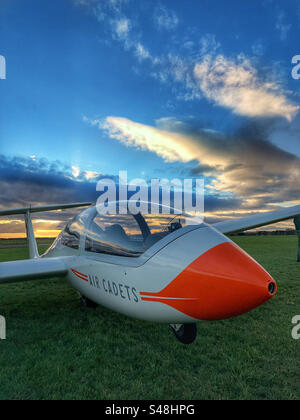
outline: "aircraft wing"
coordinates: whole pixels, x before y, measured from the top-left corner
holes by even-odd
[[[56,210],[70,209],[73,208],[90,206],[92,203],[73,203],[69,204],[63,204],[57,205],[59,204],[52,205],[33,207],[29,207],[14,209],[0,210],[0,216],[19,215],[25,215],[25,221],[27,236],[27,240],[29,248],[29,253],[30,259],[39,259],[39,254],[31,217],[31,213],[44,212]],[[0,279],[1,281],[1,274]]]
[[[82,207],[90,206],[92,204],[89,202],[85,203],[75,203],[67,204],[53,205],[34,207],[28,207],[16,209],[0,210],[0,216],[16,215],[20,215],[25,214],[28,212],[31,213],[42,212],[58,210],[68,209]]]
[[[286,208],[270,212],[261,213],[246,217],[222,222],[215,223],[212,226],[219,231],[224,234],[229,234],[246,231],[247,230],[264,226],[276,223],[282,221],[295,218],[300,215],[300,205],[292,207]]]
[[[74,257],[42,258],[39,257],[38,250],[31,219],[31,213],[50,211],[90,206],[92,203],[70,203],[72,204],[53,205],[34,207],[28,207],[16,209],[0,210],[0,216],[17,215],[25,215],[26,229],[29,248],[30,259],[28,260],[6,262],[0,263],[0,284],[12,283],[32,280],[37,279],[45,279],[55,277],[65,277],[67,274],[69,269],[74,262]]]
[[[25,260],[6,262],[0,263],[0,284],[14,283],[19,282],[28,281],[36,279],[45,279],[55,277],[65,277],[69,269],[74,263],[74,257],[61,257],[57,258],[45,258]]]

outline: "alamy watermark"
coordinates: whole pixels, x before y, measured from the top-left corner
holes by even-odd
[[[6,78],[6,60],[4,56],[0,55],[0,79],[5,80]]]
[[[6,321],[5,317],[4,317],[0,315],[0,340],[6,340]]]
[[[292,64],[295,66],[292,69],[292,78],[295,80],[299,80],[300,78],[300,55],[294,55],[292,59]]]
[[[292,329],[292,338],[295,340],[299,340],[300,338],[300,315],[298,315],[294,317],[293,316],[292,323],[294,325],[296,326]]]
[[[202,223],[204,216],[204,178],[195,178],[181,179],[175,178],[171,180],[167,179],[152,179],[147,181],[141,178],[136,178],[128,182],[128,175],[127,171],[120,171],[117,180],[109,178],[101,179],[97,184],[97,190],[100,194],[97,203],[97,209],[99,214],[139,214],[172,214],[176,215],[185,213],[190,215],[197,219],[198,223]]]

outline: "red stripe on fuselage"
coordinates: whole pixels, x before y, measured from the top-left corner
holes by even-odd
[[[74,274],[79,278],[87,282],[89,281],[88,276],[77,271],[73,269],[70,270],[74,273],[72,274]]]

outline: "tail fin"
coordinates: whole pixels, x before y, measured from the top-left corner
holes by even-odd
[[[29,249],[29,253],[30,259],[35,259],[39,257],[38,249],[31,218],[31,213],[51,211],[58,210],[74,208],[90,206],[93,203],[74,203],[72,204],[52,205],[48,206],[38,207],[29,207],[17,209],[0,210],[0,216],[17,215],[24,215],[25,217],[26,230],[27,234],[27,238]]]
[[[30,259],[34,259],[39,258],[39,254],[36,239],[34,233],[30,211],[28,210],[25,215],[25,223],[26,227],[27,239],[29,250],[29,255]]]

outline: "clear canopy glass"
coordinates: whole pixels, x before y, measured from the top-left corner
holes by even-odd
[[[95,253],[131,257],[138,257],[155,244],[167,236],[188,226],[197,224],[197,220],[192,216],[187,214],[175,214],[175,209],[160,206],[158,214],[143,214],[139,213],[135,214],[130,213],[126,214],[99,214],[97,207],[93,207],[86,210],[67,225],[61,236],[62,245],[75,249],[79,249],[80,239],[84,235],[84,247],[85,251]]]

